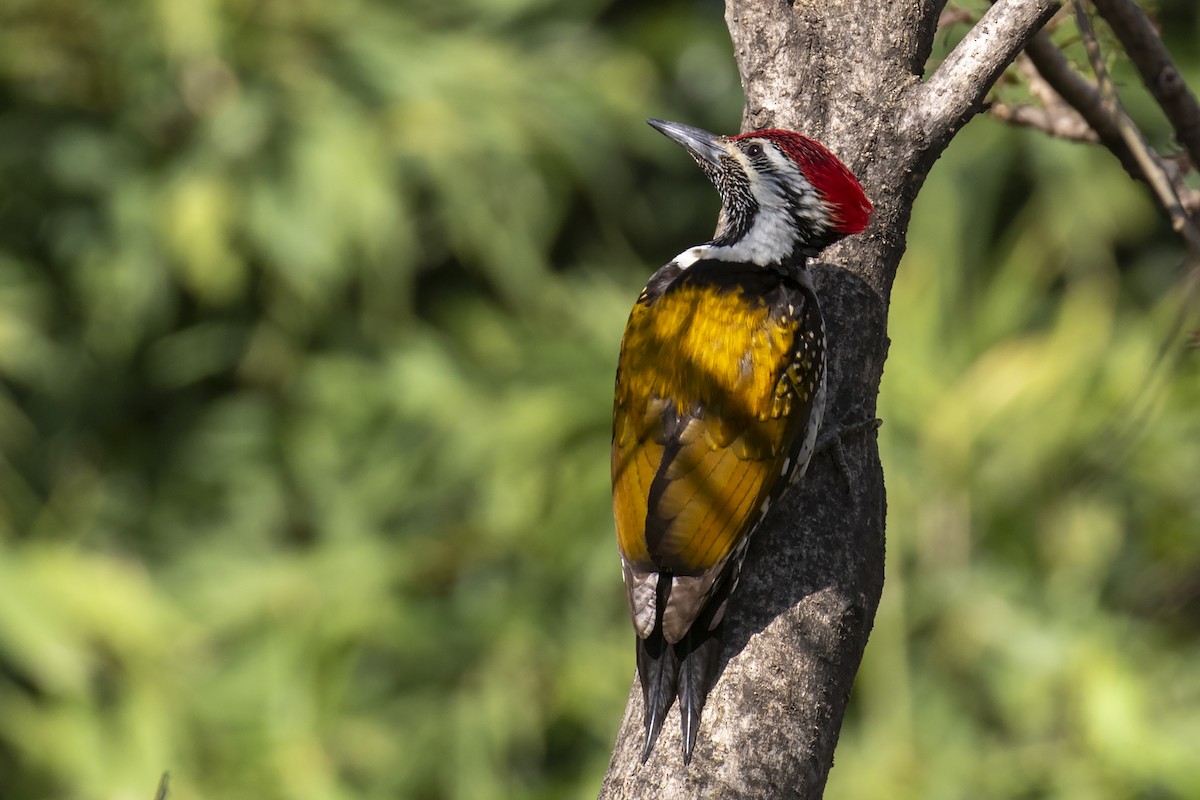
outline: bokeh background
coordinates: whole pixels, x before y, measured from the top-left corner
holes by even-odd
[[[0,0],[0,798],[151,798],[162,770],[173,772],[172,798],[582,798],[596,795],[633,673],[632,646],[612,535],[607,476],[611,380],[628,306],[654,266],[710,234],[717,200],[689,159],[642,122],[649,115],[734,132],[742,101],[719,2],[504,0]],[[829,798],[1200,798],[1200,355],[1178,334],[1182,249],[1147,198],[1106,153],[978,119],[935,167],[917,207],[891,310],[891,353],[879,403],[889,502],[887,585],[830,779]],[[1161,3],[1169,43],[1200,88],[1200,13],[1190,0]],[[1161,147],[1170,135],[1128,68],[1117,66],[1132,111]]]

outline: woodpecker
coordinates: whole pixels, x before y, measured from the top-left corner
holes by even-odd
[[[670,706],[679,699],[684,763],[690,763],[705,700],[715,681],[726,604],[737,583],[750,537],[772,503],[806,471],[825,409],[826,351],[824,324],[806,263],[832,242],[865,229],[874,210],[854,175],[823,144],[793,131],[767,129],[724,137],[681,123],[648,120],[649,124],[687,150],[717,189],[722,203],[713,239],[684,251],[653,274],[634,305],[623,335],[616,378],[612,446],[613,503],[618,543],[631,620],[636,633],[636,662],[645,704],[643,763],[649,756]]]

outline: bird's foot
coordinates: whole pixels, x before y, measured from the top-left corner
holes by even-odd
[[[865,432],[878,430],[884,422],[875,416],[847,423],[840,422],[821,430],[814,447],[814,454],[829,450],[849,489],[853,485],[842,441],[845,437]]]

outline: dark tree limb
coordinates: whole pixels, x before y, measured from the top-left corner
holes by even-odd
[[[1164,112],[1175,131],[1176,139],[1187,151],[1193,164],[1200,166],[1200,103],[1182,78],[1153,24],[1144,12],[1130,0],[1093,0],[1095,6],[1112,28],[1125,51],[1138,70],[1145,85]]]
[[[887,348],[887,309],[914,201],[931,166],[954,134],[981,106],[989,86],[1057,6],[1048,0],[1001,0],[927,85],[921,81],[944,3],[940,0],[727,0],[726,16],[746,98],[742,129],[776,126],[799,130],[824,142],[858,175],[877,210],[869,230],[828,250],[814,272],[830,339],[829,424],[873,419]],[[842,441],[842,465],[828,453],[816,456],[803,482],[774,508],[752,541],[739,587],[730,604],[719,679],[704,711],[699,741],[689,768],[681,763],[678,711],[672,709],[650,761],[641,765],[642,699],[635,681],[600,798],[821,798],[846,707],[883,586],[885,494],[876,437],[872,429]]]
[[[1148,147],[1132,122],[1116,103],[1109,101],[1099,87],[1076,72],[1064,54],[1044,31],[1035,35],[1027,45],[1025,53],[1038,74],[1029,77],[1031,85],[1055,120],[1063,119],[1054,110],[1059,103],[1036,90],[1039,81],[1044,81],[1051,91],[1077,113],[1093,131],[1098,142],[1113,154],[1132,178],[1145,183],[1153,189],[1160,206],[1171,220],[1177,231],[1187,224],[1178,212],[1190,219],[1200,208],[1200,193],[1186,186],[1183,179],[1194,164],[1182,154],[1179,160],[1165,160],[1158,157]],[[1011,118],[1006,121],[1047,129],[1033,112],[1023,112],[1024,118]],[[1169,193],[1161,186],[1155,187],[1148,169],[1165,176],[1170,186]],[[1006,116],[1002,111],[993,115],[1004,120]],[[1185,239],[1192,239],[1191,233],[1184,233]],[[1085,137],[1066,136],[1083,141]],[[1161,199],[1173,195],[1174,201]],[[1057,134],[1052,128],[1048,133]]]
[[[1104,100],[1098,88],[1076,72],[1062,52],[1044,32],[1040,32],[1031,39],[1026,48],[1026,52],[1042,78],[1072,107],[1082,116],[1096,133],[1102,145],[1115,155],[1129,175],[1139,181],[1147,180],[1137,160],[1124,142],[1117,123],[1105,106]]]
[[[1053,137],[1071,141],[1099,144],[1100,138],[1085,119],[1053,89],[1039,73],[1027,53],[1022,52],[1017,58],[1014,65],[1016,74],[1026,83],[1034,103],[1011,106],[1003,102],[993,101],[987,105],[988,116],[1010,124],[1039,130]]]
[[[1136,125],[1124,110],[1109,74],[1087,12],[1082,3],[1077,1],[1075,8],[1077,22],[1089,60],[1096,76],[1107,114],[1114,120],[1123,143],[1132,154],[1158,202],[1169,218],[1173,229],[1183,238],[1193,255],[1200,254],[1200,231],[1183,206],[1162,161],[1147,143]]]
[[[1098,45],[1086,14],[1076,5],[1078,22],[1099,85],[1082,77],[1045,32],[1038,32],[1026,46],[1026,53],[1040,76],[1066,103],[1077,111],[1095,133],[1100,143],[1116,156],[1128,174],[1151,188],[1159,205],[1193,252],[1200,248],[1200,233],[1191,217],[1195,197],[1181,182],[1186,170],[1171,167],[1158,157],[1145,141],[1137,127],[1124,111],[1098,50]]]

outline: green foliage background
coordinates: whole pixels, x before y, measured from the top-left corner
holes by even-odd
[[[689,161],[641,122],[650,115],[733,131],[742,102],[718,4],[430,0],[0,0],[0,798],[148,798],[168,768],[175,798],[474,798],[595,796],[634,668],[607,500],[609,404],[617,344],[629,305],[652,268],[709,233],[716,199]],[[1178,315],[1180,249],[1146,197],[1104,153],[977,121],[938,164],[919,202],[892,307],[892,348],[880,402],[889,502],[888,584],[830,780],[829,798],[1194,798],[1200,787],[1200,364],[1178,341],[1158,360]],[[1162,10],[1197,87],[1198,13],[1182,0]],[[1132,107],[1161,144],[1168,133],[1126,73]]]

